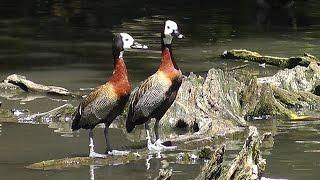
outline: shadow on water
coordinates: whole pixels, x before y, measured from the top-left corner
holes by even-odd
[[[110,41],[112,32],[128,32],[138,41],[149,46],[150,50],[142,52],[136,51],[126,52],[125,57],[131,81],[135,85],[156,70],[160,57],[160,32],[164,19],[170,18],[176,20],[187,38],[181,41],[174,41],[174,55],[185,76],[191,72],[204,75],[211,67],[224,69],[245,64],[243,61],[228,61],[218,57],[225,49],[244,48],[257,51],[267,55],[286,56],[296,56],[307,52],[320,58],[319,44],[320,2],[313,0],[296,0],[294,6],[287,8],[273,8],[259,7],[254,0],[235,1],[231,0],[217,1],[196,1],[192,0],[160,1],[141,0],[133,2],[129,0],[107,1],[72,0],[68,1],[32,1],[2,0],[0,4],[0,80],[13,73],[25,75],[29,79],[39,83],[57,85],[76,91],[82,88],[91,88],[105,82],[112,72],[111,47]],[[7,179],[48,179],[98,179],[106,178],[117,179],[147,179],[158,174],[160,159],[150,159],[150,169],[146,170],[145,160],[118,166],[99,167],[93,166],[61,171],[39,171],[24,169],[25,165],[42,160],[87,154],[87,132],[71,133],[65,131],[62,135],[44,125],[3,123],[0,127],[0,174]],[[275,133],[274,141],[264,152],[267,159],[267,177],[298,179],[317,179],[319,166],[319,125],[315,122],[285,122],[279,125],[272,122],[256,123],[262,131],[266,129]],[[2,108],[9,109],[16,108],[30,110],[30,113],[45,112],[66,102],[41,96],[31,101],[21,101],[35,97],[21,95],[17,97],[0,97]],[[172,163],[175,179],[193,178],[199,173],[202,163],[184,164]],[[120,129],[112,129],[111,136],[116,147],[120,147],[131,140],[144,139],[143,135],[135,135],[125,136]],[[246,70],[258,76],[268,76],[274,74],[279,69],[271,66],[261,67],[255,63],[248,63]],[[98,153],[104,151],[103,130],[99,127],[96,131]],[[243,142],[238,140],[229,144],[229,159],[235,156]],[[68,103],[78,104],[77,100],[67,100]],[[53,128],[67,128],[58,125],[49,126]]]

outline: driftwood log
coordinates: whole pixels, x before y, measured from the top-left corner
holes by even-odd
[[[19,87],[22,90],[26,92],[46,93],[49,94],[58,95],[68,96],[72,96],[76,95],[72,93],[68,90],[64,88],[55,86],[49,86],[36,83],[33,82],[29,80],[24,76],[14,74],[9,76],[1,83],[0,87],[10,89],[17,88],[13,86],[15,86]]]
[[[233,50],[228,50],[224,51],[222,55],[220,56],[226,59],[242,59],[251,61],[259,63],[264,63],[284,68],[292,68],[298,65],[307,67],[309,64],[313,62],[320,63],[320,61],[315,57],[311,55],[306,53],[302,56],[296,57],[291,57],[287,58],[285,57],[265,56],[258,53],[259,52],[250,51],[243,49],[231,49]]]

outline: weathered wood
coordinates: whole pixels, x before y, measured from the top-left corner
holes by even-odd
[[[193,132],[197,132],[197,135],[205,134],[207,137],[213,135],[232,133],[239,130],[239,126],[245,126],[246,123],[241,112],[239,101],[239,93],[241,86],[240,82],[234,78],[233,74],[224,72],[219,69],[210,69],[206,77],[204,78],[191,73],[188,77],[184,78],[175,101],[163,117],[160,122],[165,127],[184,128]]]
[[[172,169],[161,169],[159,171],[159,175],[154,179],[156,180],[170,180],[172,175]]]
[[[219,179],[257,179],[261,178],[266,166],[266,160],[262,158],[261,151],[260,152],[261,140],[259,134],[256,127],[250,125],[249,129],[249,133],[241,151],[240,151],[238,155],[233,161],[231,165],[227,171],[224,171],[227,173],[222,173],[221,177]]]
[[[17,122],[17,119],[10,110],[2,109],[0,109],[0,122]]]
[[[242,59],[260,63],[264,63],[284,68],[292,68],[298,65],[304,66],[306,67],[311,63],[313,62],[320,63],[320,61],[313,56],[309,54],[306,53],[302,56],[296,57],[292,57],[286,58],[286,57],[266,56],[262,55],[257,52],[247,50],[243,49],[231,49],[233,50],[228,50],[224,51],[222,55],[220,56],[226,59]]]
[[[194,179],[197,180],[204,180],[217,179],[221,176],[223,158],[225,151],[225,145],[223,145],[215,151],[212,155],[211,159],[202,169],[200,174]]]
[[[64,122],[71,119],[76,109],[76,107],[75,107],[70,104],[65,104],[63,105],[58,107],[51,110],[47,112],[39,113],[34,114],[29,116],[28,119],[31,120],[42,123],[51,122]]]
[[[199,175],[195,180],[209,180],[214,179],[227,180],[236,179],[234,180],[241,179],[257,179],[261,178],[266,166],[266,160],[262,158],[260,148],[262,140],[266,136],[263,136],[260,138],[256,127],[250,126],[249,129],[249,133],[241,150],[236,158],[232,161],[231,165],[227,165],[223,168],[223,157],[225,150],[225,146],[223,146],[217,150],[215,152],[208,164],[203,167]]]
[[[66,89],[61,87],[53,86],[49,86],[36,83],[33,82],[29,80],[27,80],[25,76],[17,75],[18,74],[14,74],[9,76],[4,80],[4,84],[1,85],[4,86],[6,82],[7,83],[12,84],[17,86],[21,89],[27,92],[47,93],[49,94],[60,95],[68,96],[72,96],[76,95],[72,93]],[[9,88],[13,88],[13,86],[11,85],[7,87]]]

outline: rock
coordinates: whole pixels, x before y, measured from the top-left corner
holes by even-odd
[[[250,51],[243,49],[231,49],[233,50],[228,50],[224,51],[221,57],[227,59],[242,59],[251,61],[259,63],[264,63],[277,66],[279,67],[288,68],[292,68],[298,65],[304,66],[308,66],[311,63],[320,63],[320,61],[318,60],[313,56],[306,53],[302,56],[298,57],[288,57],[290,58],[282,57],[268,56],[264,56],[256,52]]]

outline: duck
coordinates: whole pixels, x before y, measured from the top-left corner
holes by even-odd
[[[147,146],[150,151],[160,151],[164,150],[175,149],[175,146],[165,146],[159,136],[159,122],[174,101],[182,82],[182,72],[174,59],[172,48],[172,42],[173,38],[181,39],[185,36],[179,32],[177,23],[171,20],[166,20],[164,23],[163,30],[161,33],[161,61],[158,70],[152,75],[140,83],[140,85],[132,91],[129,102],[128,113],[126,121],[126,129],[128,133],[132,132],[135,126],[143,124],[145,125],[146,132]],[[155,134],[155,141],[153,144],[150,136],[149,121],[154,118],[155,120],[154,130]]]
[[[112,44],[113,64],[114,64],[112,76],[106,83],[97,87],[84,98],[80,103],[73,117],[72,126],[72,130],[75,131],[81,129],[85,129],[89,130],[89,157],[96,158],[103,158],[109,155],[118,155],[127,154],[129,151],[121,151],[113,150],[109,138],[109,126],[113,121],[123,110],[129,98],[131,91],[131,84],[129,80],[126,65],[123,57],[124,55],[124,51],[128,49],[147,49],[148,47],[135,41],[133,37],[127,33],[115,33]],[[99,123],[104,123],[105,125],[104,133],[106,142],[106,154],[101,154],[94,152],[94,129]]]

